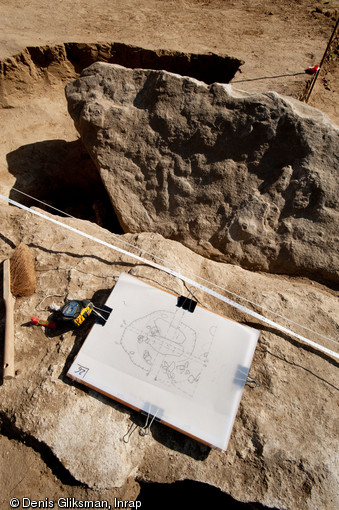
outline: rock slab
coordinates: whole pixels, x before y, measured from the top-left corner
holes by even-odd
[[[241,501],[255,501],[278,509],[297,508],[301,510],[330,509],[338,507],[338,422],[334,410],[338,396],[337,379],[337,362],[287,337],[250,319],[212,297],[199,291],[194,295],[201,305],[213,311],[260,329],[260,336],[250,373],[263,381],[257,389],[245,388],[227,452],[215,451],[159,423],[153,423],[150,436],[141,437],[136,430],[127,444],[122,440],[131,425],[144,426],[144,417],[124,406],[70,380],[66,374],[87,333],[86,329],[62,332],[28,324],[31,314],[47,320],[50,312],[41,310],[55,301],[59,305],[65,295],[70,299],[90,299],[100,307],[122,272],[127,272],[145,281],[178,295],[188,292],[181,280],[125,256],[13,207],[0,205],[3,241],[0,245],[0,261],[11,256],[14,246],[23,241],[33,249],[38,282],[36,293],[28,298],[17,298],[15,306],[15,360],[18,377],[0,386],[0,421],[43,452],[52,452],[75,479],[97,490],[108,490],[125,484],[127,479],[168,483],[186,479],[201,481],[219,488]],[[323,286],[303,280],[253,273],[232,265],[207,260],[174,241],[165,239],[158,234],[147,233],[112,237],[108,232],[90,223],[79,220],[57,218],[71,226],[128,250],[135,245],[174,264],[179,260],[183,271],[191,271],[263,306],[330,337],[335,337],[338,330],[339,304],[337,295]],[[0,311],[0,336],[4,328],[4,307]]]
[[[132,233],[151,231],[181,242],[200,254],[216,260],[238,264],[245,268],[270,272],[314,276],[338,282],[339,221],[338,198],[339,129],[320,111],[274,92],[251,94],[217,83],[207,85],[194,79],[160,71],[129,69],[113,64],[95,63],[83,71],[80,77],[66,86],[68,109],[87,149],[96,165],[124,230]]]

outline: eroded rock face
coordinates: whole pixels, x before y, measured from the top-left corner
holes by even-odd
[[[117,65],[95,63],[82,72],[81,77],[66,86],[69,111],[88,151],[96,164],[124,230],[133,233],[145,231],[157,232],[168,238],[178,240],[198,253],[216,260],[234,263],[250,269],[289,274],[313,274],[331,280],[338,280],[338,165],[339,129],[319,111],[273,92],[252,95],[233,89],[230,85],[213,84],[208,86],[202,82],[161,71],[127,69]]]
[[[0,419],[34,440],[34,444],[50,449],[75,478],[91,487],[102,490],[123,485],[127,478],[170,483],[176,480],[193,479],[216,486],[239,500],[260,502],[270,507],[310,509],[338,507],[338,472],[336,468],[338,445],[337,419],[333,410],[336,397],[337,367],[333,360],[270,328],[266,328],[210,296],[199,291],[195,295],[202,306],[245,323],[250,320],[251,326],[260,329],[260,336],[250,374],[263,380],[262,386],[256,389],[245,388],[227,452],[217,452],[161,424],[153,423],[150,436],[141,437],[136,430],[127,444],[122,439],[132,424],[144,425],[144,417],[124,406],[70,380],[65,375],[88,332],[86,328],[64,333],[28,325],[31,314],[47,320],[49,313],[39,310],[54,301],[58,304],[63,297],[50,297],[40,306],[42,299],[51,294],[67,295],[69,299],[92,299],[97,306],[101,305],[123,271],[178,295],[188,292],[181,280],[113,251],[28,213],[0,204],[2,242],[0,246],[0,261],[11,256],[14,246],[23,241],[32,248],[38,280],[36,293],[32,297],[16,299],[15,308],[15,365],[20,374],[0,387]],[[202,277],[320,332],[326,336],[335,337],[338,329],[339,305],[336,293],[318,284],[276,276],[255,274],[235,266],[206,260],[176,242],[151,233],[112,237],[108,232],[82,220],[62,219],[67,223],[78,229],[129,250],[132,246],[121,244],[126,241],[173,264]],[[2,306],[0,313],[2,336],[4,327],[4,310]]]

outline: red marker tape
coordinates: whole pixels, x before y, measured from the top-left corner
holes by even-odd
[[[315,74],[320,70],[320,66],[314,65],[316,66],[309,66],[306,70],[305,68],[305,73],[310,74]]]

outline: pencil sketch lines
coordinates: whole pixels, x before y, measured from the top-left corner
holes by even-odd
[[[175,388],[189,396],[193,396],[203,370],[207,364],[209,351],[214,334],[204,342],[198,341],[199,336],[195,330],[184,322],[185,310],[179,309],[174,312],[161,310],[153,312],[135,320],[126,326],[120,341],[122,347],[128,355],[131,362],[142,370],[147,379],[157,383]]]

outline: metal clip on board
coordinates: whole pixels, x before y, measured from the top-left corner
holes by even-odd
[[[139,436],[145,436],[151,434],[151,427],[154,421],[155,420],[160,422],[161,420],[160,416],[163,411],[158,408],[154,406],[149,405],[149,411],[141,411],[142,415],[146,415],[146,420],[144,426],[139,428]],[[122,439],[126,444],[129,442],[130,438],[134,432],[138,427],[137,423],[133,423],[129,426],[128,430]],[[152,406],[155,411],[153,415],[150,413]]]
[[[246,385],[253,389],[254,389],[261,386],[262,384],[262,380],[259,378],[254,378],[248,375],[246,381]]]
[[[150,433],[150,429],[153,422],[155,420],[159,410],[158,408],[153,416],[148,411],[145,424],[139,431],[139,434],[142,436],[149,435]]]
[[[193,301],[195,300],[189,298],[189,296],[195,297],[190,287],[189,292],[187,297],[183,296],[178,297],[177,300],[177,304],[176,306],[193,313],[196,307],[197,303],[197,301]]]

